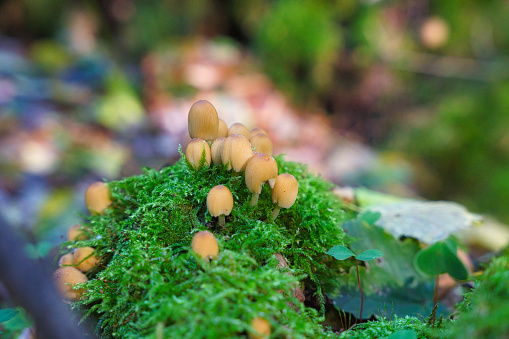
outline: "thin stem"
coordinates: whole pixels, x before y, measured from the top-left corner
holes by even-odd
[[[225,226],[225,216],[226,215],[222,214],[218,216],[218,221],[220,226]]]
[[[280,211],[280,207],[278,204],[274,209],[271,214],[273,222],[276,219]]]
[[[432,319],[432,323],[433,329],[435,326],[436,314],[438,299],[438,291],[439,279],[439,275],[436,275],[435,279],[435,283],[433,299],[433,306]]]
[[[361,285],[360,279],[359,272],[358,260],[356,258],[355,261],[357,272],[357,276],[358,284],[361,296],[361,302],[360,313],[359,317],[360,321],[362,321],[363,305],[363,291]]]
[[[251,206],[255,206],[257,204],[258,200],[260,194],[258,193],[253,193],[251,201]]]

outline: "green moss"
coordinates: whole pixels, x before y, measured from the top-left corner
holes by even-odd
[[[90,217],[86,225],[96,237],[89,240],[63,244],[64,248],[92,246],[102,258],[102,265],[88,274],[90,281],[85,284],[89,291],[86,299],[79,303],[99,318],[98,330],[105,337],[167,337],[198,338],[243,337],[250,331],[250,321],[257,316],[263,316],[271,323],[274,338],[286,335],[295,338],[313,338],[332,335],[324,332],[316,310],[306,308],[294,298],[293,291],[298,283],[316,292],[316,297],[323,302],[322,284],[336,284],[337,263],[325,254],[334,245],[347,245],[347,238],[339,225],[347,217],[342,209],[341,203],[330,190],[331,184],[318,177],[308,173],[304,165],[284,161],[282,157],[276,157],[280,173],[290,173],[299,181],[299,193],[296,203],[290,209],[283,209],[275,221],[271,221],[270,213],[274,207],[271,201],[269,187],[265,185],[257,205],[250,206],[251,193],[247,190],[243,175],[234,175],[222,166],[205,167],[195,172],[183,157],[176,164],[159,170],[145,169],[143,174],[108,183],[114,202],[104,215]],[[209,190],[219,183],[230,188],[234,198],[234,208],[224,227],[219,226],[216,219],[207,212],[206,199]],[[212,231],[218,240],[220,251],[218,258],[207,264],[190,251],[191,239],[196,232],[205,229]],[[281,272],[274,257],[274,253],[280,253],[288,260],[291,269]]]
[[[376,321],[372,321],[356,325],[353,329],[343,332],[340,338],[349,339],[369,339],[386,337],[399,330],[414,330],[418,338],[430,338],[429,333],[430,331],[426,324],[417,318],[408,316],[401,318],[396,317],[395,315],[393,319],[382,318]]]

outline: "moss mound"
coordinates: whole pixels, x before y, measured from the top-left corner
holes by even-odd
[[[330,336],[320,324],[319,311],[305,307],[294,295],[295,287],[301,285],[308,293],[307,297],[323,307],[322,285],[336,284],[337,264],[325,253],[334,245],[347,245],[347,238],[339,225],[348,217],[331,191],[331,184],[307,172],[304,165],[285,161],[280,157],[276,157],[280,173],[291,173],[299,182],[299,194],[296,202],[290,209],[282,209],[275,222],[269,217],[273,207],[269,187],[263,187],[257,206],[250,206],[251,193],[246,189],[244,174],[236,175],[221,166],[204,167],[195,171],[183,156],[178,162],[161,170],[145,169],[143,174],[108,183],[113,202],[103,215],[91,216],[83,228],[90,232],[90,239],[64,243],[65,250],[78,247],[93,246],[102,263],[87,275],[91,281],[81,285],[89,290],[87,299],[77,302],[99,319],[98,330],[103,337],[157,337],[201,338],[242,337],[255,334],[250,324],[253,318],[262,317],[268,320],[272,329],[271,337],[314,338]],[[207,192],[216,185],[226,185],[234,196],[234,207],[223,228],[217,224],[217,220],[208,213],[206,206]],[[219,256],[209,264],[190,249],[193,235],[202,230],[210,230],[219,242]],[[279,268],[275,253],[280,253],[289,263],[289,268]]]

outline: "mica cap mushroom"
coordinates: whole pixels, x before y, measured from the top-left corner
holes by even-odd
[[[268,155],[272,156],[273,152],[273,146],[272,142],[269,137],[265,134],[259,133],[252,137],[250,141],[252,146],[254,147],[256,152],[268,154]]]
[[[81,288],[79,289],[74,289],[73,286],[79,283],[84,283],[88,281],[88,279],[81,271],[74,267],[69,266],[67,267],[62,267],[56,270],[53,274],[53,280],[55,284],[57,289],[60,293],[62,297],[68,300],[75,301],[79,300],[82,296],[86,289]]]
[[[194,103],[190,109],[188,117],[188,128],[189,134],[192,139],[199,138],[206,140],[212,140],[216,138],[218,134],[219,122],[217,111],[211,103],[205,100],[201,100]]]
[[[226,186],[222,185],[217,185],[212,188],[209,192],[207,196],[207,207],[210,214],[215,217],[219,217],[219,225],[224,226],[225,224],[225,216],[230,215],[233,207],[233,196],[230,190]]]
[[[108,188],[104,182],[98,182],[100,181],[92,183],[85,192],[85,203],[89,211],[93,214],[103,214],[105,210],[112,202],[110,198],[110,193]]]
[[[211,152],[209,144],[203,139],[199,138],[195,138],[190,141],[186,148],[185,155],[188,161],[194,169],[200,168],[201,160],[204,154],[205,158],[204,166],[209,166],[211,161]]]
[[[274,186],[271,194],[273,203],[277,203],[277,205],[274,209],[271,214],[274,221],[278,215],[281,208],[290,208],[294,203],[297,197],[298,193],[298,183],[294,176],[288,173],[284,173],[277,176],[275,182]]]
[[[258,317],[253,318],[251,323],[252,329],[253,332],[249,333],[249,338],[252,339],[268,339],[271,333],[271,327],[268,321],[264,318],[258,316]]]
[[[219,119],[218,129],[217,138],[221,137],[226,138],[228,135],[228,127],[225,121],[221,119]]]
[[[73,253],[73,265],[77,265],[75,267],[83,272],[87,272],[99,264],[99,258],[95,254],[95,249],[91,247],[81,247],[76,249]]]
[[[245,136],[248,140],[250,136],[250,133],[247,127],[241,123],[233,123],[228,130],[228,136],[234,135],[235,134],[239,134]]]
[[[197,253],[203,259],[208,262],[212,259],[214,259],[217,257],[219,250],[217,242],[214,236],[211,232],[207,231],[201,231],[195,234],[193,238],[191,246],[193,251]]]
[[[264,182],[269,182],[270,187],[273,187],[278,173],[278,169],[277,164],[273,157],[262,153],[257,153],[248,161],[245,172],[245,181],[247,187],[252,194],[251,204],[252,206],[256,205]]]
[[[223,137],[218,137],[212,142],[211,147],[211,156],[212,162],[216,165],[222,164],[222,157],[221,159],[222,153],[222,149],[225,138]]]
[[[223,165],[228,165],[228,170],[232,169],[236,172],[240,172],[245,170],[248,161],[252,156],[253,154],[251,145],[247,138],[242,135],[238,134],[234,134],[226,138],[223,143],[221,156]]]

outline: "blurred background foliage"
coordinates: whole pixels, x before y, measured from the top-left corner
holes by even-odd
[[[367,170],[353,179],[346,177],[334,180],[342,184],[365,185],[390,191],[390,183],[399,180],[427,198],[455,200],[478,212],[491,213],[505,222],[509,222],[509,156],[509,2],[502,0],[481,1],[475,0],[358,1],[352,0],[255,0],[251,1],[177,0],[87,0],[68,2],[53,0],[8,0],[0,3],[0,31],[4,40],[22,42],[24,61],[34,64],[26,75],[52,88],[51,98],[58,103],[48,111],[80,105],[64,129],[87,130],[88,137],[78,141],[64,133],[38,136],[43,139],[56,139],[56,145],[74,145],[61,156],[59,169],[70,176],[83,175],[112,178],[131,173],[125,166],[129,159],[148,157],[143,145],[151,144],[150,153],[163,158],[172,155],[159,145],[170,137],[153,137],[156,126],[146,123],[144,116],[160,103],[161,96],[154,92],[166,90],[168,98],[191,97],[204,89],[187,80],[181,65],[194,37],[222,43],[215,45],[215,62],[229,63],[227,53],[250,54],[251,68],[260,67],[299,112],[325,112],[329,122],[339,133],[381,151],[384,166],[377,168],[377,174]],[[3,103],[2,112],[4,122],[7,113],[26,111],[27,103],[7,106]],[[74,125],[75,120],[93,123],[94,129]],[[1,169],[13,177],[12,165],[6,164]],[[129,168],[151,162],[139,161]],[[150,79],[150,69],[158,76]],[[414,175],[408,175],[408,163]],[[127,139],[129,150],[122,146]]]

